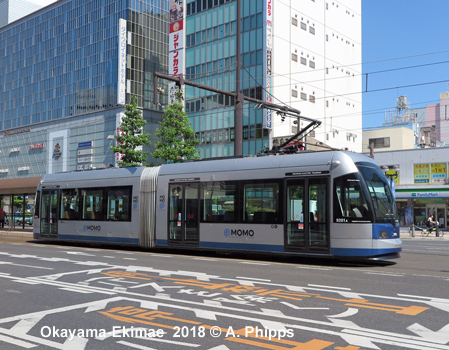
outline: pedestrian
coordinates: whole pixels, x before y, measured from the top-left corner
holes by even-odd
[[[7,216],[6,212],[2,209],[4,208],[0,208],[0,224],[2,229],[3,229],[5,224],[5,220]]]

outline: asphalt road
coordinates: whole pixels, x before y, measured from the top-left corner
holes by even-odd
[[[0,236],[0,349],[192,349],[298,349],[305,350],[426,349],[449,349],[449,240],[436,238],[404,240],[402,258],[385,263],[354,263],[304,259],[283,259],[263,256],[190,254],[162,251],[154,252],[116,249],[112,247],[89,247],[36,243],[25,237]]]

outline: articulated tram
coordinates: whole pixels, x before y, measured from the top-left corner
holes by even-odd
[[[195,161],[151,167],[132,167],[70,172],[44,175],[37,189],[34,222],[34,239],[82,242],[98,242],[133,245],[148,248],[164,247],[221,251],[247,251],[323,257],[369,259],[386,259],[399,257],[402,242],[399,236],[399,226],[396,214],[394,198],[384,174],[374,160],[364,155],[341,151],[324,151],[320,152],[303,152],[299,154]]]

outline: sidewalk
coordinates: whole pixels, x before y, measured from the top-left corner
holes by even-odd
[[[401,226],[400,229],[400,235],[401,239],[405,240],[408,239],[414,239],[433,240],[431,239],[438,240],[449,240],[449,231],[447,230],[441,230],[444,231],[444,237],[436,237],[435,234],[427,236],[428,237],[422,236],[422,235],[420,230],[415,230],[415,237],[412,237],[410,233],[409,228],[408,226]]]
[[[0,236],[20,236],[32,238],[33,237],[33,233],[32,230],[24,230],[14,229],[10,231],[9,229],[0,229]]]

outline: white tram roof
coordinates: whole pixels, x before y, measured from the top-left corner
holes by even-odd
[[[309,152],[302,152],[298,154],[282,155],[259,157],[228,158],[217,160],[205,160],[162,165],[158,175],[169,175],[193,173],[217,172],[247,170],[282,168],[289,168],[301,166],[317,166],[330,165],[330,161],[338,160],[343,161],[349,158],[354,162],[362,161],[369,162],[376,164],[375,161],[365,155],[343,151],[313,151]]]

